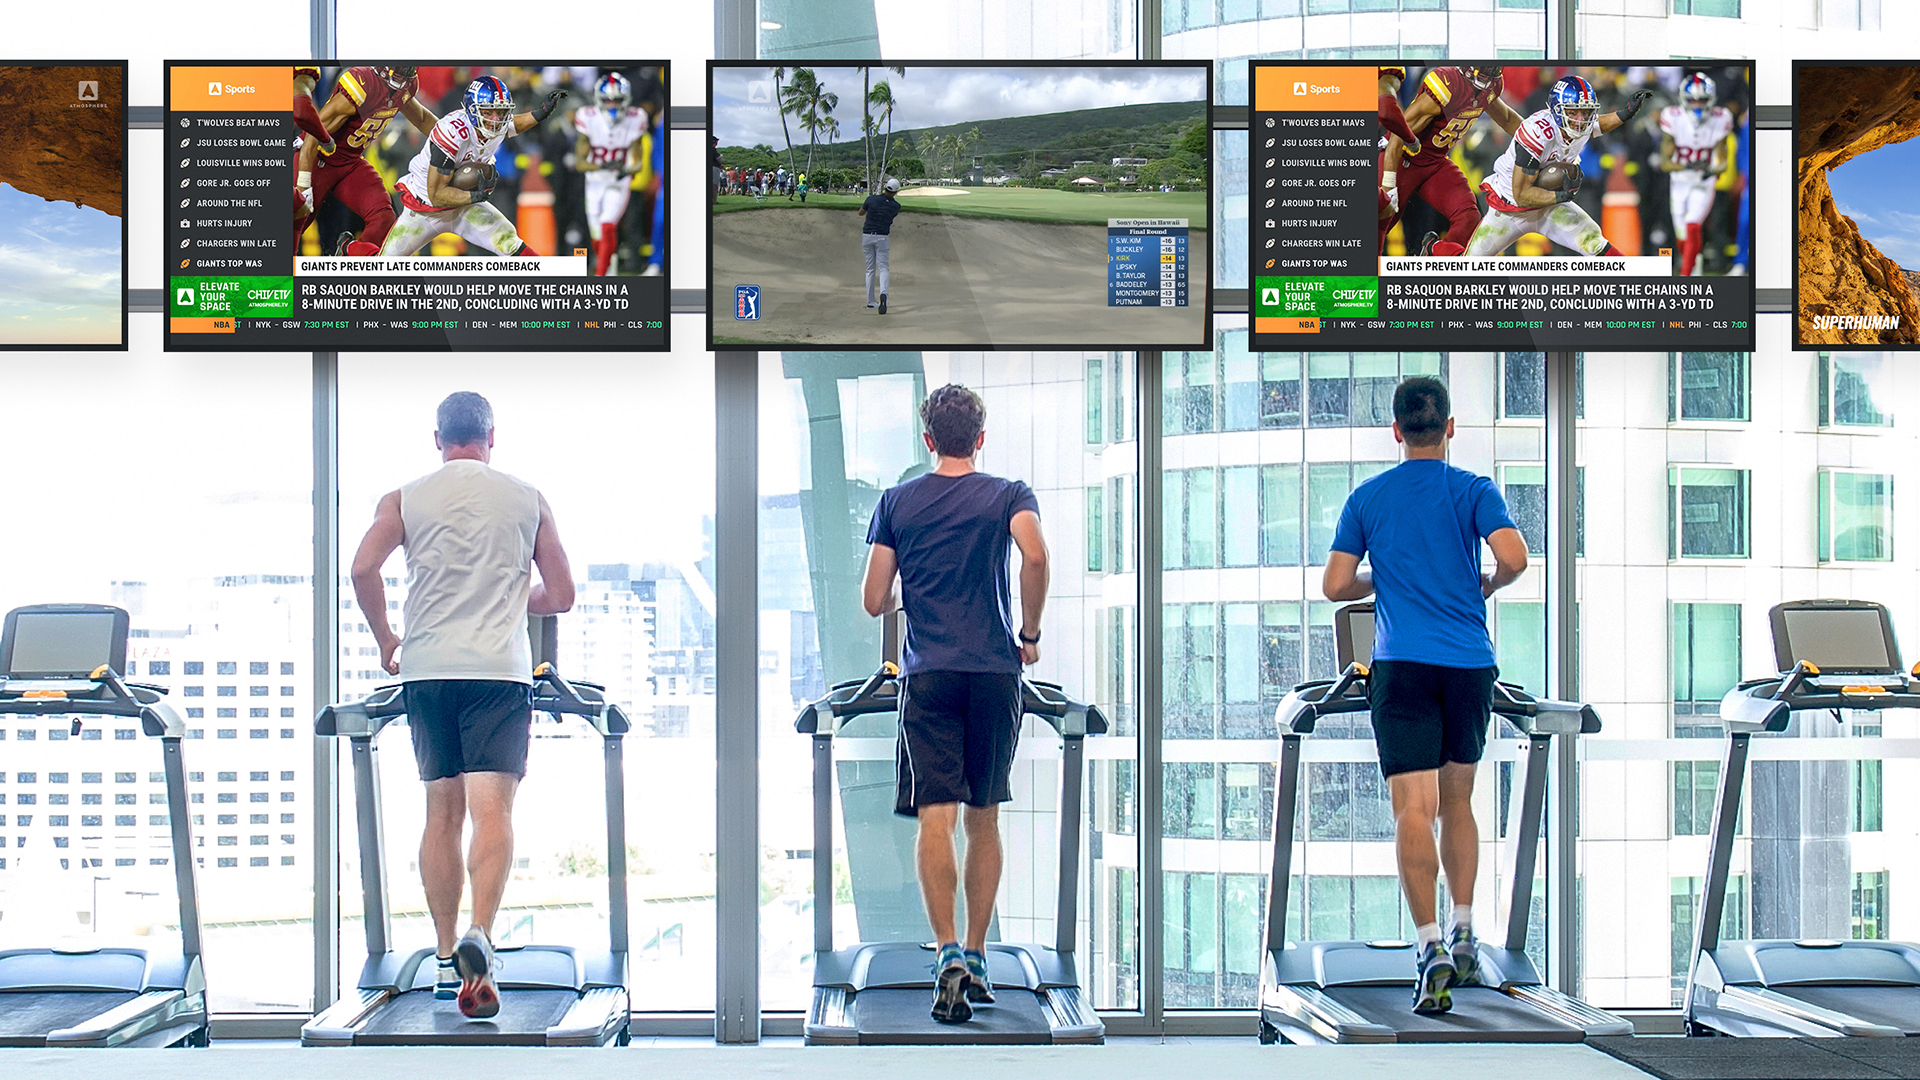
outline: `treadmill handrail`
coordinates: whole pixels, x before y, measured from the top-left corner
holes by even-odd
[[[1895,708],[1920,708],[1920,681],[1908,674],[1898,675],[1899,688],[1884,687],[1863,678],[1859,690],[1852,692],[1809,685],[1821,674],[1817,666],[1802,660],[1790,672],[1776,676],[1744,681],[1723,696],[1720,717],[1730,732],[1748,734],[1785,732],[1793,712],[1856,709],[1873,711]]]
[[[1370,711],[1367,683],[1372,671],[1366,666],[1354,662],[1337,680],[1320,680],[1299,684],[1282,699],[1275,712],[1275,727],[1280,733],[1313,734],[1320,717]],[[1601,730],[1601,721],[1592,705],[1535,697],[1516,684],[1495,681],[1490,704],[1491,712],[1508,721],[1523,735],[1595,734]]]
[[[536,668],[530,690],[531,711],[559,720],[564,715],[579,715],[603,735],[625,735],[632,727],[623,707],[606,699],[602,684],[567,680],[549,663]],[[315,722],[316,735],[323,737],[371,737],[406,715],[404,683],[382,685],[360,701],[333,703],[322,708]]]
[[[824,696],[802,707],[793,725],[798,733],[827,738],[835,736],[847,721],[865,715],[898,712],[903,677],[889,660],[865,680],[850,680],[835,684]],[[1108,733],[1109,723],[1097,705],[1081,702],[1067,695],[1058,683],[1033,680],[1022,676],[1022,714],[1043,717],[1062,737],[1073,738]]]

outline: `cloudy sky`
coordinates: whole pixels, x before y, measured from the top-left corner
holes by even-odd
[[[895,131],[968,122],[1134,104],[1204,100],[1206,72],[1198,68],[1110,68],[1067,66],[1052,68],[1028,67],[909,67],[904,77],[876,67],[872,79],[889,81],[896,101],[893,124]],[[757,99],[771,96],[771,68],[716,68],[713,72],[714,133],[722,146],[783,145],[781,119],[774,107]],[[859,69],[815,67],[814,72],[828,90],[839,95],[840,142],[859,140],[863,78]],[[795,141],[804,143],[805,135],[788,119]]]
[[[1907,269],[1920,270],[1920,217],[1910,197],[1912,178],[1920,162],[1920,138],[1874,150],[1852,160],[1829,173],[1829,183],[1839,209],[1854,221],[1863,236],[1883,253]]]
[[[97,210],[41,199],[0,183],[0,344],[118,344],[121,340],[121,220]]]

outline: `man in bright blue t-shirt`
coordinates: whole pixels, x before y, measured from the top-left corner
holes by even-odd
[[[1438,378],[1419,376],[1406,379],[1394,391],[1394,435],[1406,450],[1403,463],[1355,488],[1342,511],[1323,578],[1324,593],[1333,602],[1375,597],[1375,630],[1368,690],[1379,760],[1390,789],[1401,883],[1416,925],[1420,949],[1414,1012],[1437,1013],[1451,1009],[1451,987],[1471,980],[1477,971],[1477,944],[1470,919],[1480,837],[1470,806],[1477,763],[1484,752],[1496,666],[1486,620],[1486,597],[1517,579],[1527,566],[1527,547],[1494,483],[1445,461],[1454,430],[1448,390]],[[1437,919],[1437,875],[1443,863],[1454,907],[1451,933],[1444,945]],[[1481,573],[1481,540],[1492,550],[1497,569]],[[1363,556],[1371,560],[1371,574],[1358,569]],[[1441,823],[1438,850],[1433,836],[1436,818]]]
[[[871,520],[868,542],[872,545],[863,590],[864,609],[875,617],[899,605],[908,617],[896,758],[896,814],[919,818],[916,866],[929,921],[939,946],[932,1016],[943,1023],[966,1022],[975,1005],[994,1002],[984,949],[1003,862],[997,807],[1012,798],[1010,776],[1022,713],[1021,667],[1037,663],[1049,571],[1036,498],[1028,484],[976,471],[974,460],[984,441],[985,406],[978,393],[951,383],[931,393],[921,408],[926,447],[935,454],[935,468],[884,492]],[[964,885],[967,913],[964,935],[957,924],[956,893],[962,882],[954,851],[954,828],[963,821],[967,837]],[[1011,605],[1009,555],[1018,546],[1022,617],[1016,632]]]

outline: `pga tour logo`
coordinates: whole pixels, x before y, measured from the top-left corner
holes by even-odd
[[[736,285],[735,320],[758,320],[760,316],[760,287],[756,285]]]

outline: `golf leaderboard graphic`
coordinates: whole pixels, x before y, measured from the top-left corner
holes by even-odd
[[[1108,303],[1109,307],[1149,306],[1175,307],[1188,305],[1188,218],[1170,219],[1110,219],[1108,223]]]
[[[1316,64],[1252,61],[1249,145],[1249,301],[1254,351],[1315,349],[1752,349],[1754,337],[1751,251],[1749,104],[1752,66],[1742,62],[1557,66],[1459,62],[1409,64],[1334,61]]]
[[[526,349],[660,351],[667,349],[667,276],[596,265],[589,248],[567,245],[556,211],[556,190],[570,179],[574,159],[543,164],[542,132],[595,141],[593,165],[625,187],[650,135],[644,110],[600,92],[613,72],[662,70],[663,64],[442,66],[368,65],[328,61],[317,64],[173,62],[167,66],[164,130],[166,349],[191,351],[358,350],[419,351]],[[330,152],[314,137],[320,129],[333,136]]]

